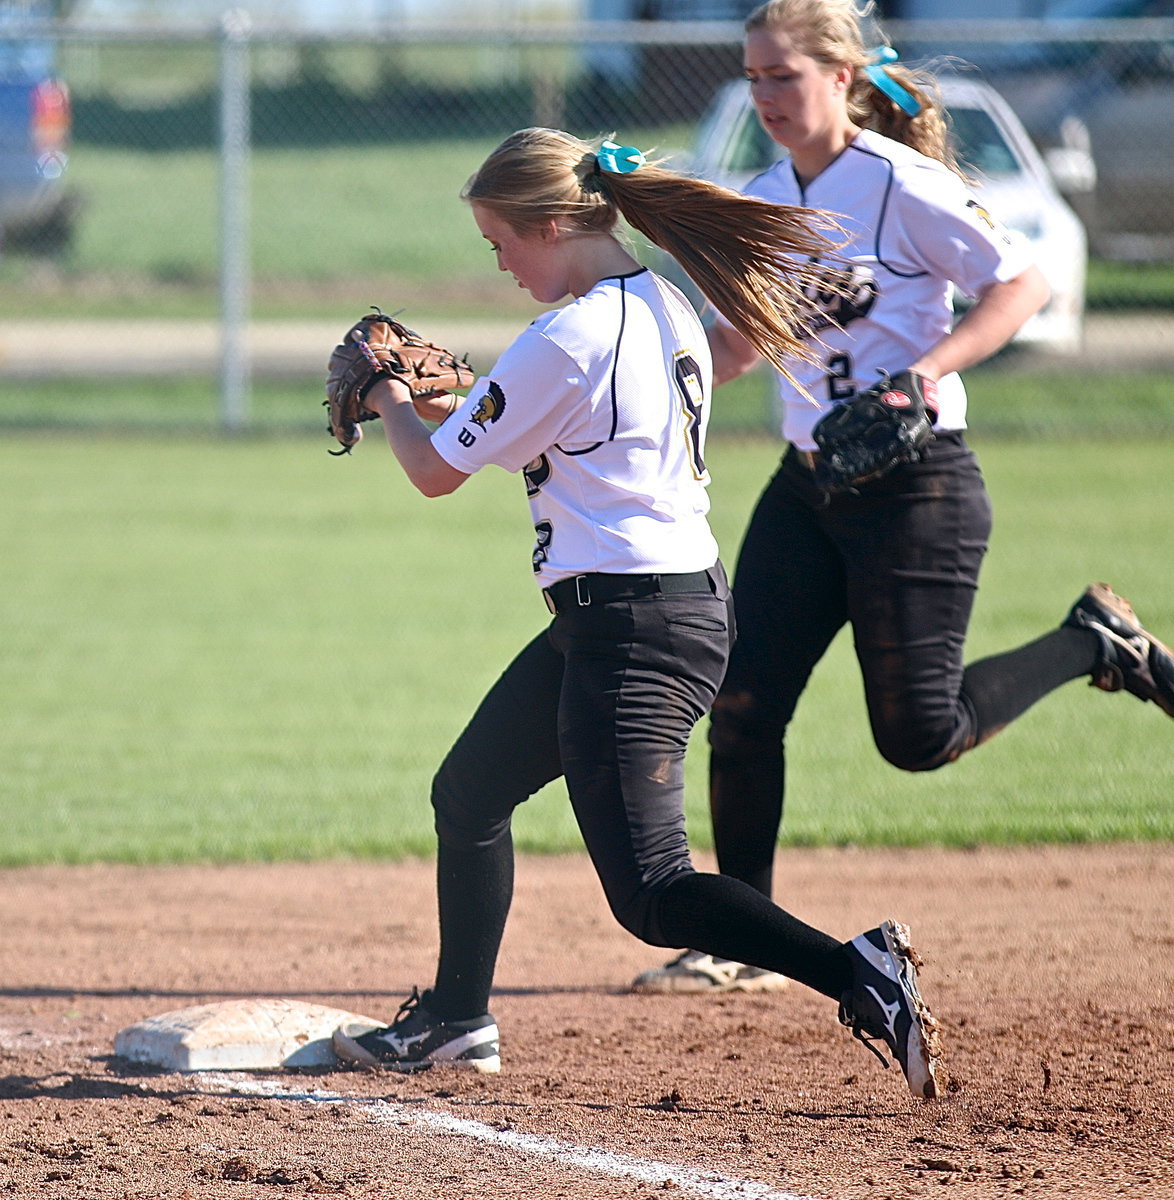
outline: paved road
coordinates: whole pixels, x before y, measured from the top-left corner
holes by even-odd
[[[219,328],[215,321],[148,320],[80,321],[10,320],[0,325],[0,380],[52,376],[158,374],[173,372],[218,372],[221,350]],[[1086,324],[1085,344],[1079,355],[1041,355],[1032,357],[1060,368],[1116,366],[1174,370],[1174,313],[1147,313],[1091,316]],[[246,343],[252,372],[257,376],[304,378],[323,374],[327,353],[340,333],[336,322],[298,321],[263,321],[252,323]],[[521,321],[463,321],[440,318],[419,322],[435,340],[469,356],[476,370],[486,371],[522,326]],[[69,339],[62,341],[62,329],[68,327]]]

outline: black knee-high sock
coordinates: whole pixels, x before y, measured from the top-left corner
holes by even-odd
[[[752,886],[726,876],[690,872],[676,877],[658,898],[657,920],[668,945],[684,946],[727,959],[757,966],[786,975],[836,1000],[853,985],[851,965],[841,943],[776,906]]]
[[[780,744],[751,756],[737,757],[711,749],[709,769],[709,802],[718,868],[722,874],[744,881],[769,898],[772,893],[773,867],[776,840],[782,820],[784,783],[784,753]]]
[[[487,1012],[499,948],[512,899],[514,868],[513,839],[508,833],[490,846],[458,851],[442,844],[438,847],[437,884],[440,931],[440,951],[435,982],[428,999],[427,1009],[439,1017],[455,1020],[477,1017]]]
[[[961,690],[972,706],[976,717],[976,742],[981,743],[1000,731],[1045,695],[1064,683],[1091,674],[1099,653],[1098,637],[1090,630],[1062,627],[1022,647],[978,661],[966,667]]]

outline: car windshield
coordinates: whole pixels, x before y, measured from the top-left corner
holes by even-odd
[[[965,166],[988,177],[1003,176],[1016,173],[1019,169],[1015,156],[989,113],[975,108],[957,107],[950,110],[956,153]]]
[[[53,60],[53,47],[50,41],[42,39],[4,39],[4,29],[19,28],[51,18],[51,6],[38,0],[0,0],[0,81],[21,83],[42,78],[51,72]]]
[[[776,145],[759,122],[754,109],[749,107],[733,131],[729,144],[725,170],[738,173],[756,173],[764,169],[783,153],[781,148]]]
[[[38,41],[6,41],[0,38],[0,82],[19,83],[38,80],[51,73],[54,56],[51,43]]]

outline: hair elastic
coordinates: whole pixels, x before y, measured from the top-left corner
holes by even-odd
[[[610,140],[604,140],[597,154],[597,162],[600,170],[618,174],[626,174],[634,171],[646,162],[644,154],[633,146],[621,146]]]
[[[871,62],[863,68],[871,84],[886,95],[911,117],[917,115],[921,109],[920,103],[905,87],[889,76],[884,69],[884,65],[898,61],[898,53],[891,47],[883,45],[875,48],[871,53]]]

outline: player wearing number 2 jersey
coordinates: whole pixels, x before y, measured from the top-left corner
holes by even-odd
[[[740,880],[694,871],[685,834],[682,773],[689,734],[718,691],[734,634],[729,592],[706,517],[704,438],[711,393],[711,358],[702,324],[677,290],[641,267],[613,233],[620,214],[659,243],[706,226],[723,251],[684,262],[708,296],[742,301],[742,327],[782,368],[799,346],[787,313],[796,313],[803,271],[786,254],[801,251],[801,262],[826,244],[807,226],[813,214],[768,205],[656,167],[631,147],[592,146],[555,130],[522,130],[489,156],[466,189],[476,223],[505,269],[541,303],[570,302],[534,321],[434,434],[420,422],[405,384],[386,377],[366,395],[409,479],[429,496],[450,492],[489,463],[524,475],[536,530],[532,566],[553,619],[517,656],[490,690],[439,769],[431,789],[438,840],[439,961],[433,987],[408,999],[390,1026],[339,1028],[333,1041],[340,1058],[363,1065],[411,1072],[443,1063],[489,1072],[500,1069],[498,1027],[488,1009],[496,959],[512,895],[511,817],[516,806],[561,776],[612,913],[623,926],[653,946],[692,945],[792,975],[840,1004],[840,1017],[859,1037],[886,1045],[919,1098],[938,1094],[936,1029],[917,991],[915,957],[903,927],[889,922],[845,944],[793,917]]]
[[[977,201],[955,169],[932,81],[897,64],[890,48],[868,49],[861,23],[872,11],[849,0],[770,0],[747,18],[743,61],[759,121],[790,155],[751,183],[748,192],[773,202],[812,205],[836,214],[849,240],[820,263],[825,285],[811,290],[810,357],[779,381],[788,449],[750,519],[733,576],[739,638],[710,720],[710,805],[720,870],[771,894],[774,850],[783,812],[785,734],[810,676],[840,628],[850,623],[874,739],[885,760],[909,772],[938,769],[998,733],[1048,692],[1083,675],[1105,690],[1126,690],[1174,715],[1174,657],[1142,627],[1129,605],[1101,583],[1088,588],[1060,627],[1020,649],[963,666],[964,646],[991,524],[990,503],[975,456],[965,442],[966,392],[958,372],[995,353],[1046,300],[1046,286],[1024,243],[1008,235]],[[936,382],[940,414],[925,456],[849,493],[827,494],[818,487],[813,426],[833,406],[906,369]],[[772,990],[786,981],[693,948],[672,962],[639,976],[636,991]],[[759,361],[758,353],[727,318],[710,329],[716,381],[731,379]],[[951,302],[954,287],[975,301],[955,327]]]
[[[802,181],[788,159],[750,182],[746,192],[775,203],[813,206],[837,213],[848,239],[825,269],[827,279],[844,285],[844,295],[830,296],[818,305],[812,331],[821,343],[816,360],[796,367],[797,379],[818,404],[781,376],[784,438],[800,450],[815,451],[812,427],[832,405],[872,386],[882,373],[894,375],[920,358],[922,350],[943,340],[952,329],[952,286],[972,299],[999,283],[1035,278],[1031,248],[1023,237],[1011,235],[978,203],[959,175],[940,162],[868,129],[859,131],[840,156],[810,181]],[[953,370],[937,379],[938,434],[966,428],[966,395],[961,376]]]

